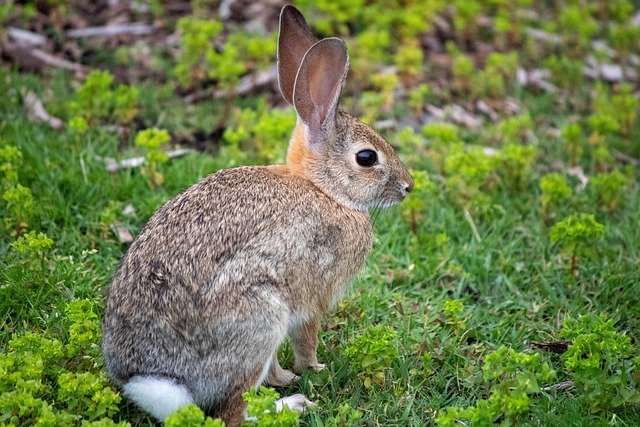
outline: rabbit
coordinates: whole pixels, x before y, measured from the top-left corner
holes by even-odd
[[[277,57],[279,88],[285,100],[295,108],[297,119],[284,165],[238,167],[218,171],[185,190],[155,212],[123,258],[109,286],[103,321],[103,353],[108,374],[127,398],[162,422],[182,405],[195,404],[214,417],[221,417],[229,427],[239,426],[247,415],[242,393],[265,382],[277,386],[287,385],[297,378],[294,373],[280,367],[276,350],[289,335],[295,359],[293,371],[299,374],[306,369],[322,370],[316,355],[321,318],[363,266],[372,246],[373,232],[369,210],[399,204],[413,188],[414,180],[387,142],[372,129],[338,108],[338,101],[348,69],[347,45],[337,37],[316,41],[300,11],[288,4],[281,10]],[[312,403],[302,394],[279,399],[278,408],[285,404],[301,413]]]

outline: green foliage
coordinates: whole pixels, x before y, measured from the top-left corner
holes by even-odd
[[[241,32],[236,32],[229,34],[222,49],[216,49],[215,41],[224,26],[218,21],[193,17],[183,17],[178,22],[178,27],[181,35],[180,39],[181,51],[174,68],[174,72],[181,86],[188,87],[198,85],[208,79],[215,80],[220,88],[231,92],[235,87],[240,77],[248,71],[264,68],[271,62],[276,48],[275,37],[251,36]]]
[[[267,109],[263,102],[257,109],[242,109],[234,120],[234,124],[225,130],[223,137],[229,144],[226,148],[227,155],[233,159],[233,165],[251,160],[270,164],[283,162],[287,143],[296,122],[296,116],[293,109]]]
[[[118,404],[121,399],[117,392],[111,388],[106,386],[106,380],[97,375],[90,372],[76,373],[65,372],[60,374],[57,379],[58,389],[57,399],[61,402],[65,402],[67,411],[85,414],[90,421],[103,417],[113,417],[118,411]]]
[[[65,309],[65,313],[70,324],[68,330],[69,340],[67,346],[67,356],[76,358],[76,363],[90,368],[94,366],[100,359],[101,352],[99,344],[101,337],[100,321],[96,311],[95,303],[88,300],[76,300],[70,302]]]
[[[393,46],[401,46],[403,41],[415,39],[419,34],[429,29],[438,11],[443,10],[447,4],[440,0],[431,0],[427,2],[415,0],[395,1],[391,3],[379,0],[367,2],[361,0],[346,2],[338,2],[327,0],[300,0],[295,4],[308,16],[314,16],[313,26],[323,35],[347,35],[351,32],[351,28],[373,31],[388,32],[393,36]]]
[[[452,72],[454,80],[454,87],[463,94],[470,93],[473,85],[473,77],[476,71],[472,60],[470,57],[458,52],[454,54],[452,66]]]
[[[126,125],[130,123],[138,111],[138,105],[139,91],[136,87],[124,85],[117,85],[114,89],[113,85],[114,77],[107,71],[94,70],[90,72],[85,81],[76,93],[73,100],[67,104],[74,130],[81,130],[87,127],[82,122],[82,119],[88,125],[113,124],[113,123]]]
[[[580,213],[571,215],[554,225],[550,231],[550,239],[553,243],[557,243],[562,246],[562,250],[566,253],[571,254],[572,257],[570,273],[574,274],[578,251],[585,250],[593,243],[604,234],[604,226],[596,221],[595,217],[591,214]]]
[[[460,145],[461,142],[458,136],[458,127],[452,124],[443,122],[431,122],[422,127],[422,135],[427,138],[430,147],[434,150],[434,154],[439,167],[440,174],[444,176],[446,175],[447,168],[446,164],[449,150]]]
[[[631,86],[627,84],[620,84],[617,94],[611,94],[609,88],[603,84],[597,83],[595,94],[592,101],[592,108],[593,112],[589,118],[589,123],[598,136],[604,136],[618,132],[624,137],[628,137],[636,121],[638,106],[640,101],[633,95]]]
[[[555,173],[551,173],[543,176],[539,185],[542,192],[541,197],[541,202],[545,212],[549,213],[552,207],[557,205],[571,196],[572,192],[571,188],[567,184],[566,179],[562,175]]]
[[[119,215],[122,210],[122,203],[112,200],[110,200],[107,205],[100,213],[100,226],[103,239],[107,239],[108,230],[110,226],[116,223]]]
[[[320,16],[315,19],[314,25],[319,32],[326,34],[346,34],[349,32],[346,23],[356,21],[361,12],[364,7],[364,1],[360,0],[347,2],[338,2],[327,0],[314,1],[306,0],[301,0],[296,4],[303,9],[312,7],[318,11]]]
[[[586,314],[577,318],[568,317],[563,323],[560,336],[572,342],[567,351],[562,355],[566,368],[574,374],[574,385],[580,389],[580,398],[588,402],[591,412],[610,411],[623,405],[640,403],[640,378],[638,374],[640,367],[640,354],[632,347],[631,338],[627,335],[616,331],[613,320],[608,319],[603,315]]]
[[[464,303],[460,300],[454,300],[447,298],[444,302],[443,316],[444,318],[444,324],[452,328],[456,334],[466,329],[465,319],[461,316],[464,314]]]
[[[503,1],[495,2],[497,7],[495,19],[495,24],[496,42],[497,46],[501,48],[521,46],[525,35],[525,24],[527,20],[525,11],[531,4],[533,0],[518,0],[514,1]]]
[[[4,353],[0,354],[0,423],[18,426],[40,425],[49,426],[78,426],[93,422],[97,425],[129,427],[126,421],[116,424],[109,419],[117,413],[121,397],[108,383],[101,371],[99,360],[99,320],[92,310],[94,305],[90,301],[78,300],[68,304],[66,312],[70,323],[68,339],[51,338],[44,333],[26,333],[14,336],[8,343]],[[89,344],[98,350],[84,353]]]
[[[452,68],[452,72],[454,80],[454,87],[463,95],[471,95],[473,99],[486,98],[498,99],[506,94],[507,87],[513,84],[515,80],[518,61],[518,57],[516,52],[505,54],[493,52],[488,55],[485,65],[484,70],[477,70],[471,58],[460,51],[451,44],[447,44],[447,48],[449,52],[453,57]]]
[[[329,426],[342,427],[351,427],[355,425],[359,425],[359,421],[364,417],[362,412],[356,409],[351,407],[348,403],[343,403],[345,404],[340,405],[338,409],[337,414],[328,418],[325,425]]]
[[[138,146],[147,148],[147,153],[145,157],[148,163],[165,163],[168,159],[166,153],[159,150],[160,146],[165,143],[170,141],[171,138],[168,132],[163,129],[151,128],[140,131],[135,138],[135,145]]]
[[[167,162],[168,158],[166,152],[160,150],[161,145],[171,140],[169,133],[163,129],[151,128],[140,131],[135,138],[135,145],[146,148],[146,153],[145,158],[147,166],[141,171],[148,178],[152,189],[155,189],[164,182],[164,177],[162,173],[158,171],[158,165]]]
[[[73,116],[69,122],[69,128],[74,131],[78,133],[82,133],[86,132],[89,128],[89,125],[83,116]]]
[[[299,414],[284,405],[281,411],[277,413],[275,401],[281,396],[275,390],[262,386],[258,392],[253,386],[248,392],[243,393],[243,399],[248,405],[246,412],[249,417],[254,417],[243,422],[243,426],[268,427],[290,427],[299,425]]]
[[[471,38],[477,35],[478,27],[477,19],[483,8],[483,2],[476,0],[454,0],[452,3],[454,8],[453,21],[455,28],[463,33],[467,38]]]
[[[447,173],[445,184],[450,201],[456,205],[481,213],[485,213],[489,210],[491,202],[484,192],[492,186],[496,179],[496,160],[485,153],[482,147],[476,146],[466,147],[460,143],[451,147],[445,162],[445,169]]]
[[[207,53],[215,49],[214,42],[215,39],[222,29],[222,24],[216,20],[199,19],[192,17],[183,17],[178,22],[177,27],[180,31],[180,43],[182,48],[175,67],[174,72],[180,85],[187,87],[203,80],[209,74],[209,67],[207,61]]]
[[[595,219],[594,215],[581,213],[571,215],[555,225],[550,232],[550,238],[553,243],[559,243],[566,248],[570,248],[578,245],[587,244],[604,234],[604,226],[598,223]]]
[[[555,371],[551,370],[548,364],[542,361],[539,353],[528,354],[520,353],[503,346],[485,357],[482,369],[484,382],[491,385],[491,393],[488,399],[479,399],[474,406],[464,408],[453,406],[448,407],[443,411],[439,412],[435,420],[437,426],[454,426],[459,425],[459,419],[468,419],[473,426],[486,427],[497,425],[506,426],[519,425],[527,418],[531,404],[531,396],[541,392],[541,386],[553,380],[555,376]]]
[[[35,231],[31,231],[18,237],[16,241],[13,242],[11,246],[18,252],[26,256],[34,258],[38,258],[40,254],[50,249],[54,241],[41,232],[37,233]]]
[[[416,45],[407,45],[405,44],[399,48],[395,56],[395,62],[398,67],[398,72],[406,87],[410,87],[412,82],[422,74],[423,64],[423,53],[421,48]]]
[[[497,129],[503,144],[519,143],[526,144],[528,141],[533,128],[533,122],[531,117],[528,113],[507,118],[499,123]]]
[[[637,51],[638,42],[640,42],[640,27],[636,25],[630,25],[626,22],[622,23],[612,23],[609,28],[609,38],[612,46],[623,60],[626,60],[629,54]]]
[[[3,183],[2,187],[9,185],[17,184],[18,180],[18,171],[20,163],[21,153],[18,148],[10,145],[7,145],[0,147],[0,172],[2,172],[4,176],[2,183]]]
[[[588,9],[577,4],[575,5],[569,5],[561,9],[557,22],[559,30],[567,47],[567,51],[574,56],[581,54],[588,48],[591,38],[598,29],[598,24],[589,13]]]
[[[276,41],[274,37],[249,36],[244,33],[239,32],[230,34],[225,44],[223,51],[219,53],[215,50],[209,50],[206,56],[209,67],[209,78],[217,80],[220,87],[229,91],[233,90],[237,84],[239,78],[249,70],[251,71],[264,68],[270,64],[276,49]]]
[[[394,341],[397,337],[397,333],[386,325],[381,324],[373,326],[369,326],[363,334],[346,344],[343,354],[347,357],[352,368],[362,380],[365,388],[371,388],[376,384],[383,384],[385,380],[385,371],[388,370],[391,364],[398,356],[397,348]]]
[[[5,228],[9,230],[13,230],[13,234],[17,236],[23,233],[34,214],[35,208],[32,193],[30,189],[19,184],[15,184],[15,186],[10,187],[4,191],[2,198],[9,213],[4,219]]]
[[[570,166],[575,167],[582,155],[583,151],[581,143],[581,126],[577,123],[571,123],[564,126],[561,130],[561,135],[566,141],[566,145],[567,153],[569,157]]]
[[[394,103],[393,93],[399,81],[399,77],[395,74],[387,73],[385,74],[375,74],[371,76],[372,85],[378,90],[377,92],[384,100],[382,105],[382,109],[387,109]],[[366,123],[372,123],[376,117],[378,111],[367,111],[365,108],[363,112],[363,121]]]
[[[210,417],[206,417],[202,410],[196,405],[191,404],[181,407],[175,411],[165,420],[164,425],[166,427],[224,427],[224,422],[219,419],[213,419]]]
[[[503,175],[508,187],[514,190],[519,190],[523,188],[529,177],[538,152],[537,148],[533,146],[524,146],[516,144],[508,144],[501,149],[496,157],[497,165],[498,169]]]
[[[411,173],[414,179],[414,188],[412,192],[408,194],[406,199],[403,203],[403,216],[405,220],[411,223],[413,231],[417,231],[417,223],[423,220],[427,213],[427,209],[430,207],[437,192],[437,188],[436,184],[432,182],[426,172],[419,170],[413,170]]]
[[[623,189],[628,183],[627,177],[619,171],[616,170],[610,173],[604,173],[598,174],[591,179],[590,183],[596,194],[606,210],[615,210],[624,200],[625,196],[622,191]]]
[[[515,82],[518,63],[518,52],[514,51],[505,54],[497,52],[491,52],[487,57],[485,65],[485,72],[491,74],[500,75],[504,81],[506,85],[510,85]]]
[[[551,81],[562,89],[575,89],[581,86],[584,82],[584,76],[583,72],[584,64],[582,61],[570,58],[564,55],[551,55],[545,60],[543,64],[551,73]]]
[[[632,86],[628,84],[621,84],[618,89],[618,93],[613,96],[611,102],[611,109],[614,111],[619,122],[620,132],[623,136],[628,138],[630,135],[637,118],[638,108],[640,104],[640,100],[633,94]]]
[[[431,93],[431,89],[428,85],[423,83],[416,86],[410,89],[408,93],[408,102],[414,113],[418,116],[422,113],[427,102],[427,98]]]

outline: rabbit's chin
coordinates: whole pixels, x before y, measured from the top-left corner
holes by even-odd
[[[400,203],[399,201],[392,201],[386,200],[388,201],[379,201],[374,204],[371,208],[374,209],[383,209],[391,207],[396,205]]]
[[[369,204],[361,203],[350,201],[344,204],[357,211],[366,212],[372,211],[370,210],[385,209],[394,206],[401,202],[398,201],[383,200],[385,201],[375,201]]]

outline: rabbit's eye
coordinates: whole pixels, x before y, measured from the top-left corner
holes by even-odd
[[[360,166],[367,167],[373,166],[377,161],[377,154],[375,151],[366,149],[368,150],[363,150],[356,153],[356,161]]]

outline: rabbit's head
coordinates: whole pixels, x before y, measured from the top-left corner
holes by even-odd
[[[285,100],[294,107],[297,113],[297,125],[290,142],[287,159],[288,170],[309,180],[329,195],[347,207],[363,211],[373,208],[386,207],[401,202],[414,185],[413,179],[388,143],[372,129],[355,118],[338,110],[339,96],[348,71],[349,61],[346,44],[339,38],[327,38],[316,42],[302,14],[294,6],[284,6],[280,16],[280,29],[278,43],[278,76],[280,89]]]

